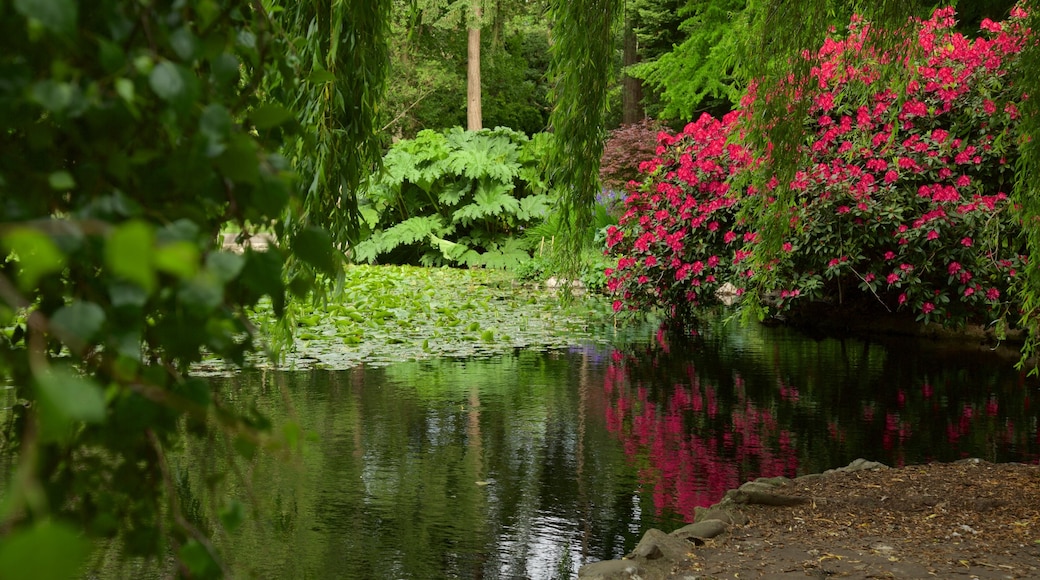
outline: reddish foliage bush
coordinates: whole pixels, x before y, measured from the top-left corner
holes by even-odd
[[[612,131],[605,142],[600,165],[600,177],[603,187],[608,190],[623,191],[630,181],[638,179],[638,164],[653,156],[657,146],[657,135],[660,129],[659,123],[650,119],[646,119],[641,122],[622,126]]]

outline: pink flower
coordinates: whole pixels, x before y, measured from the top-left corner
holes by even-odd
[[[613,311],[616,312],[620,311],[622,309],[623,303],[619,300],[615,300],[612,305]]]
[[[724,235],[723,239],[724,243],[728,244],[732,242],[737,239],[737,234],[732,231],[729,231]]]
[[[850,209],[850,207],[846,205],[843,205],[837,208],[837,212],[838,214],[842,214],[849,213]]]
[[[929,302],[925,302],[922,306],[922,312],[927,315],[933,311],[934,311],[935,307],[933,303]]]
[[[794,249],[793,248],[792,244],[789,242],[784,242],[782,246],[782,250],[785,252],[790,252]]]
[[[872,282],[876,277],[874,273],[867,273],[864,277],[864,281],[868,283]]]
[[[940,237],[938,232],[934,229],[929,231],[926,237],[929,241],[938,239]]]
[[[884,183],[892,183],[898,180],[899,176],[897,172],[893,170],[886,171],[884,178]]]
[[[839,259],[835,258],[836,259],[832,259],[828,264],[828,267],[832,268],[836,266],[840,263]]]
[[[895,284],[899,280],[899,276],[898,273],[892,272],[894,273],[891,273],[887,276],[886,281],[889,285]]]
[[[901,293],[898,298],[898,304],[900,305],[904,304],[907,300],[907,296],[906,293]]]
[[[951,262],[948,266],[948,271],[949,275],[953,276],[963,268],[958,262]]]
[[[964,297],[968,297],[974,294],[975,290],[974,287],[969,286],[965,288],[964,293],[963,292]]]
[[[894,259],[896,254],[892,251],[886,251],[885,255],[884,253],[884,258],[886,261],[890,261]]]
[[[991,301],[996,301],[1000,296],[1000,291],[996,288],[989,288],[986,293],[986,298]]]
[[[961,244],[966,247],[970,247],[974,244],[972,238],[968,237],[965,237],[961,239]]]

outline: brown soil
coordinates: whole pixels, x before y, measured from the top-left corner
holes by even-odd
[[[808,502],[791,507],[747,505],[740,509],[750,520],[747,525],[730,527],[729,531],[690,551],[688,560],[672,570],[671,579],[776,578],[1040,578],[1040,467],[1035,465],[997,464],[971,460],[964,462],[833,473],[813,478],[800,478],[776,490],[778,494],[804,497]]]

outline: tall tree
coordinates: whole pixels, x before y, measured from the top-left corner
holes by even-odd
[[[481,93],[481,37],[482,15],[481,0],[472,0],[468,29],[467,56],[467,130],[478,130],[482,128]]]
[[[626,11],[624,29],[622,67],[623,65],[622,88],[622,116],[621,123],[628,126],[644,120],[645,114],[642,102],[643,98],[642,81],[632,75],[631,67],[639,62],[638,43],[635,27],[635,20],[630,12]]]

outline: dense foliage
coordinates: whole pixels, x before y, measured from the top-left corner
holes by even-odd
[[[610,287],[620,294],[617,308],[661,304],[676,306],[715,300],[716,283],[727,282],[739,290],[751,279],[769,285],[765,299],[782,312],[813,302],[825,302],[885,312],[907,310],[922,320],[984,323],[1018,314],[1012,295],[1015,278],[1024,261],[1019,222],[1007,199],[1016,151],[1013,130],[1022,93],[1007,80],[1024,43],[1019,11],[1006,23],[983,20],[983,37],[970,39],[953,30],[953,9],[945,9],[905,30],[904,58],[894,67],[890,55],[872,52],[866,38],[872,27],[855,18],[846,33],[825,42],[809,78],[819,89],[804,106],[806,133],[799,148],[803,161],[788,187],[794,192],[792,204],[770,210],[782,211],[780,252],[761,269],[753,269],[747,260],[760,248],[757,224],[740,219],[756,213],[747,210],[775,205],[771,196],[746,185],[749,174],[771,167],[751,158],[735,113],[720,123],[706,116],[675,137],[662,136],[661,156],[646,164],[647,180],[631,195],[621,227],[611,232],[608,244],[619,261],[610,274]],[[779,182],[758,177],[771,190]]]
[[[283,264],[289,254],[280,248],[232,254],[216,248],[217,233],[224,224],[273,224],[296,199],[287,160],[275,153],[296,123],[284,105],[260,99],[258,88],[275,67],[293,78],[280,32],[261,4],[224,1],[139,3],[102,0],[88,4],[65,0],[0,2],[0,328],[0,384],[13,387],[15,405],[4,416],[3,454],[16,459],[1,514],[0,569],[5,577],[75,577],[93,538],[115,538],[127,556],[176,557],[181,574],[204,577],[221,574],[221,559],[208,538],[214,529],[200,527],[182,504],[167,453],[179,445],[183,428],[250,458],[259,445],[274,444],[265,417],[229,402],[220,390],[187,372],[207,352],[239,364],[254,346],[255,334],[244,310],[266,297],[277,314],[284,308]],[[334,268],[327,234],[311,226],[296,233],[298,257],[325,272]],[[231,530],[241,521],[242,505],[222,503],[224,473],[209,473],[214,516]]]
[[[354,259],[361,262],[417,263],[430,266],[443,265],[485,266],[502,268],[514,266],[530,257],[528,245],[522,235],[524,228],[542,222],[551,203],[542,165],[549,135],[540,134],[531,139],[517,131],[501,127],[492,130],[466,131],[456,127],[439,133],[424,129],[415,139],[398,141],[384,157],[384,172],[373,177],[364,195],[362,209],[372,235],[354,248]]]
[[[439,130],[466,123],[466,109],[458,105],[466,101],[467,53],[466,21],[472,8],[472,0],[437,0],[403,1],[397,0],[393,11],[390,74],[394,81],[389,85],[382,115],[384,129],[398,138],[413,138],[422,129]],[[540,3],[511,1],[484,2],[482,13],[481,59],[482,113],[484,127],[506,126],[532,135],[545,129],[550,106],[545,75],[548,65],[548,35],[540,17]]]

